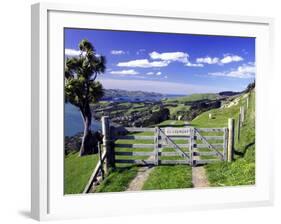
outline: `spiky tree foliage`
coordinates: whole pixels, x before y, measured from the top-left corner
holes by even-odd
[[[103,88],[100,82],[96,81],[97,75],[104,73],[106,68],[105,66],[106,62],[105,57],[97,55],[94,47],[89,41],[84,39],[79,43],[79,47],[81,54],[77,57],[66,58],[65,69],[65,101],[70,103],[79,108],[83,120],[84,126],[84,132],[79,155],[81,156],[92,153],[93,147],[93,135],[91,131],[91,127],[92,115],[90,107],[90,104],[96,102],[100,100],[104,93]]]
[[[246,88],[245,92],[249,92],[253,89],[255,88],[255,79],[252,83],[248,84],[247,88]]]

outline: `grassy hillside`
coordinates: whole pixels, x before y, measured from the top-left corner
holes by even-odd
[[[194,94],[186,96],[174,98],[169,98],[165,100],[161,101],[166,105],[165,107],[169,109],[170,113],[170,118],[173,119],[178,119],[178,116],[186,114],[189,110],[190,111],[191,106],[186,104],[190,103],[203,100],[214,100],[218,98],[218,94],[208,93],[204,93],[206,94]]]
[[[235,153],[234,157],[235,159],[233,163],[223,162],[214,164],[210,164],[206,166],[207,175],[211,186],[223,186],[246,185],[255,184],[255,93],[251,92],[249,100],[249,107],[246,111],[246,117],[245,122],[241,128],[240,141],[238,142],[236,133],[235,138]],[[237,105],[234,105],[229,108],[215,109],[204,113],[195,118],[191,123],[196,127],[227,127],[228,118],[233,117],[237,123],[240,105],[246,105],[245,98],[241,97],[241,99]],[[208,114],[212,112],[213,119],[209,119]],[[234,125],[237,131],[237,124]]]
[[[233,106],[229,108],[223,108],[213,109],[205,112],[201,114],[195,118],[191,121],[192,126],[197,127],[227,127],[229,118],[233,118],[237,121],[240,108],[241,104],[241,102],[237,103],[239,104]],[[209,119],[209,114],[212,114],[212,119]]]
[[[182,97],[172,98],[167,99],[166,102],[173,102],[177,101],[181,103],[191,102],[196,101],[209,99],[207,100],[214,100],[218,98],[218,94],[214,93],[204,93],[202,94],[193,94]]]
[[[89,155],[81,157],[78,156],[78,152],[74,153],[71,153],[65,156],[64,165],[64,193],[67,194],[75,194],[82,193],[98,161],[98,156],[97,154],[93,155]]]

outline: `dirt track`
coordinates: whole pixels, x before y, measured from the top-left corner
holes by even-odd
[[[129,185],[129,186],[126,191],[138,191],[142,190],[142,188],[149,175],[154,168],[155,167],[143,166],[145,167],[140,167],[136,176],[131,182]]]
[[[209,185],[208,179],[206,175],[206,172],[204,166],[198,166],[196,167],[192,167],[192,179],[193,187],[195,188],[208,187]]]

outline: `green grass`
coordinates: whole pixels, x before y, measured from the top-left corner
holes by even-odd
[[[166,120],[162,122],[157,125],[154,126],[163,127],[183,127],[184,125],[184,121],[180,120]]]
[[[238,143],[237,137],[237,133],[235,136],[235,150],[234,161],[230,163],[224,162],[209,164],[205,166],[207,173],[208,178],[211,186],[227,186],[246,185],[250,185],[255,184],[255,94],[256,93],[252,92],[249,103],[249,107],[246,113],[246,117],[245,122],[242,127],[240,133],[240,139]],[[196,127],[227,127],[228,118],[233,117],[235,120],[237,122],[239,111],[241,104],[246,105],[243,98],[238,104],[229,108],[216,109],[206,112],[200,115],[190,123]],[[209,119],[208,116],[209,112],[213,114],[214,119]],[[236,128],[238,127],[236,122],[235,127]]]
[[[162,165],[154,168],[154,169],[150,174],[143,187],[143,190],[172,189],[184,188],[188,188],[192,187],[192,171],[190,166],[184,165],[175,165],[169,166]],[[165,120],[156,126],[163,127],[171,126],[178,127],[184,127],[184,121],[178,120]],[[162,156],[161,159],[166,160],[164,159],[173,160],[180,160],[183,159],[179,156],[172,156],[166,157]],[[175,152],[175,149],[169,148],[164,148],[162,152]],[[176,143],[182,144],[187,142],[185,141],[186,140],[175,140],[175,144]],[[188,149],[182,149],[187,152]]]
[[[128,102],[121,102],[123,103],[118,103],[119,106],[128,106],[126,107],[131,106],[132,106],[132,103]]]
[[[109,173],[109,174],[101,184],[96,188],[95,192],[118,192],[125,191],[129,185],[129,184],[135,177],[137,175],[138,169],[136,166],[128,166],[130,167],[122,168],[116,168],[115,170],[111,170]]]
[[[202,127],[206,128],[211,127],[213,128],[218,127],[216,128],[223,127],[227,127],[229,118],[234,118],[237,122],[238,114],[240,109],[240,105],[236,105],[238,106],[233,106],[229,108],[225,108],[213,109],[205,112],[201,114],[194,119],[190,122],[192,126],[197,127]],[[211,113],[212,115],[212,119],[209,119],[209,114]]]
[[[122,111],[127,115],[129,115],[134,112],[143,112],[147,111],[147,108],[145,107],[141,108],[137,108],[131,107],[130,109]]]
[[[71,153],[66,156],[65,155],[64,164],[64,193],[67,194],[75,194],[82,193],[98,161],[98,156],[96,155],[89,155],[81,157],[78,156],[78,153]]]
[[[208,179],[212,187],[213,186],[228,186],[247,185],[251,185],[255,183],[255,163],[249,162],[248,160],[244,159],[238,159],[237,161],[230,163],[227,162],[212,164],[207,165],[206,167]]]
[[[207,100],[205,99],[214,100],[218,98],[218,95],[214,93],[205,93],[203,94],[192,94],[187,96],[174,98],[170,98],[165,101],[168,102],[173,102],[177,101],[181,103],[190,102],[201,100]]]
[[[99,104],[105,106],[106,106],[110,104],[110,102],[106,101],[100,101],[97,103],[95,104]]]
[[[246,117],[245,122],[241,128],[240,135],[240,140],[238,141],[236,135],[235,154],[235,158],[244,158],[250,161],[254,162],[255,160],[255,94],[253,93],[250,98],[248,112],[246,113]]]
[[[169,189],[190,188],[192,187],[192,176],[191,167],[186,165],[180,165],[166,166],[162,165],[154,168],[155,169],[151,172],[142,189],[145,190]]]

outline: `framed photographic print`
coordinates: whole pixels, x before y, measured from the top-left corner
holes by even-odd
[[[272,147],[269,121],[270,115],[266,93],[270,88],[273,19],[267,18],[219,15],[195,13],[115,9],[100,9],[89,7],[41,3],[32,5],[32,216],[40,220],[64,218],[93,217],[158,212],[168,212],[215,208],[269,205],[273,201],[272,180]]]

